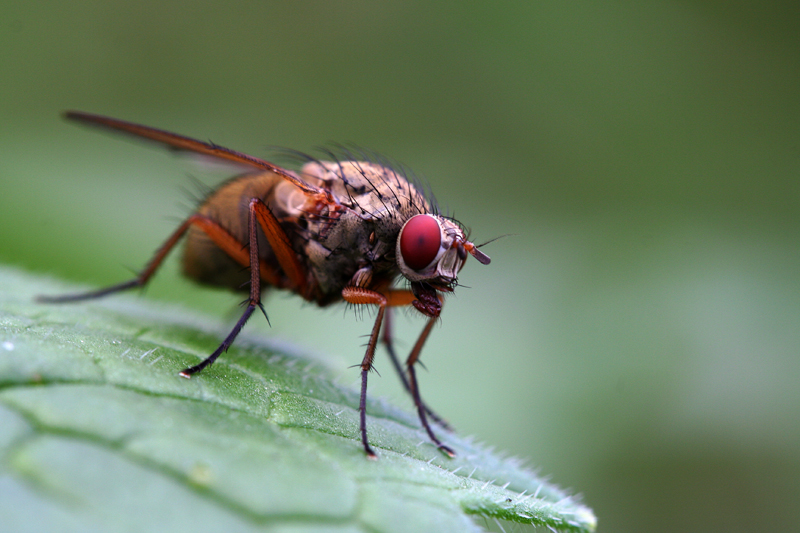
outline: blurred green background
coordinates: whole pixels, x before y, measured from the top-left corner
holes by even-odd
[[[449,299],[441,322],[423,355],[422,393],[461,431],[529,460],[559,484],[581,492],[599,517],[599,531],[792,531],[800,521],[800,63],[800,3],[707,1],[466,3],[462,2],[151,2],[5,3],[0,27],[0,185],[0,262],[94,286],[122,281],[139,268],[191,207],[192,176],[212,185],[222,179],[161,152],[65,123],[58,116],[65,108],[95,112],[176,131],[265,157],[275,145],[307,150],[330,141],[355,142],[402,161],[428,180],[442,205],[471,228],[476,242],[512,233],[484,249],[494,260],[488,267],[471,260],[460,276],[466,287]],[[325,352],[345,383],[356,383],[363,336],[371,326],[339,308],[320,310],[277,293],[267,301],[273,328],[255,319],[247,328]],[[198,288],[180,278],[173,258],[147,290],[147,298],[182,302],[230,321],[240,297]],[[370,389],[409,406],[383,356]],[[410,348],[423,322],[412,315],[397,326],[404,350]]]

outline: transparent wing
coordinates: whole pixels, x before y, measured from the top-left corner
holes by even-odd
[[[212,143],[208,143],[170,132],[108,117],[75,111],[69,111],[63,114],[65,118],[89,125],[104,128],[157,142],[174,151],[181,151],[192,152],[215,158],[258,169],[270,171],[282,177],[307,193],[322,193],[322,190],[307,183],[301,179],[294,173],[262,159],[229,149]]]

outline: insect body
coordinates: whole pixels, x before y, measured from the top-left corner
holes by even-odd
[[[189,151],[249,166],[255,170],[233,178],[207,197],[198,209],[178,227],[134,280],[84,294],[39,298],[50,303],[90,299],[145,285],[182,237],[187,236],[183,259],[183,273],[201,283],[250,292],[244,313],[222,344],[202,362],[181,372],[186,378],[212,364],[223,351],[227,350],[256,308],[262,308],[261,295],[269,287],[293,291],[308,301],[324,306],[341,301],[354,305],[375,305],[379,310],[361,363],[362,381],[360,404],[360,429],[364,450],[370,458],[376,457],[368,442],[366,428],[366,401],[367,379],[383,326],[383,340],[405,386],[414,400],[422,424],[433,442],[449,456],[455,454],[434,435],[425,415],[435,416],[420,399],[414,365],[442,307],[443,294],[451,292],[469,253],[484,265],[491,261],[465,235],[460,224],[435,212],[430,202],[402,175],[386,165],[368,161],[339,160],[322,161],[309,158],[299,173],[290,171],[263,160],[211,144],[148,127],[96,115],[68,111],[66,118],[148,139],[178,151]],[[392,347],[389,321],[391,307],[411,305],[429,319],[405,363],[403,372]],[[409,288],[395,288],[395,281],[403,277]]]

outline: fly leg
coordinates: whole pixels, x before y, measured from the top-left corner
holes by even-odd
[[[392,330],[392,315],[391,308],[387,310],[384,320],[382,339],[383,344],[385,345],[390,358],[405,389],[413,398],[413,394],[406,375],[394,350]],[[452,427],[441,417],[432,410],[428,405],[423,402],[423,408],[429,417],[436,423],[448,431],[452,431]]]
[[[377,460],[377,456],[370,446],[368,441],[366,429],[366,398],[368,373],[371,370],[383,318],[388,301],[385,295],[373,290],[349,285],[342,290],[342,298],[349,303],[357,305],[371,304],[378,305],[379,309],[367,346],[366,352],[361,364],[362,380],[359,408],[360,414],[360,429],[363,447],[368,458]]]
[[[252,198],[249,204],[249,221],[248,225],[249,245],[249,256],[247,260],[251,275],[250,286],[250,293],[246,309],[232,330],[219,347],[210,355],[197,365],[187,368],[180,372],[180,376],[188,378],[213,363],[221,354],[228,349],[256,308],[259,308],[266,317],[266,313],[261,302],[261,278],[265,269],[260,263],[258,248],[258,237],[257,228],[261,227],[284,272],[298,290],[304,293],[306,289],[305,274],[290,244],[288,237],[268,207],[259,198]],[[272,284],[278,286],[278,273],[269,271],[269,276],[263,276]],[[239,245],[239,254],[243,253],[243,247]],[[228,250],[221,246],[224,250],[230,254]]]
[[[134,279],[98,290],[81,293],[56,296],[37,296],[36,301],[44,303],[64,303],[75,302],[99,298],[112,294],[139,287],[144,287],[159,268],[167,256],[177,244],[191,226],[196,226],[208,235],[212,241],[234,259],[245,266],[249,265],[249,259],[244,245],[212,219],[199,214],[193,214],[181,224],[159,248],[143,270]],[[270,282],[277,281],[277,275],[266,268],[261,268],[261,276]]]
[[[368,342],[366,352],[361,364],[362,374],[362,383],[359,409],[360,413],[360,427],[363,445],[368,457],[373,459],[378,458],[369,445],[366,430],[366,396],[368,372],[372,369],[372,365],[382,323],[387,306],[392,307],[413,304],[417,307],[420,303],[415,301],[416,296],[409,290],[386,290],[385,294],[374,290],[353,286],[349,286],[342,290],[342,298],[349,303],[357,305],[370,304],[379,305],[379,311]],[[427,419],[425,407],[420,397],[415,373],[413,365],[417,362],[422,348],[434,324],[441,306],[440,302],[437,298],[435,304],[431,304],[429,313],[436,312],[429,319],[406,362],[409,378],[408,387],[418,411],[421,423],[429,436],[439,449],[451,457],[455,456],[453,450],[443,444],[435,435],[431,429]],[[401,370],[399,375],[404,376]]]
[[[59,296],[41,296],[36,299],[41,302],[52,303],[74,302],[98,298],[137,287],[145,286],[190,227],[194,226],[205,232],[215,244],[234,260],[246,267],[250,267],[251,278],[250,293],[246,309],[230,333],[216,350],[199,364],[182,370],[179,375],[187,378],[212,364],[222,353],[228,349],[257,306],[266,314],[261,303],[261,278],[275,286],[282,286],[280,273],[259,261],[257,231],[257,227],[261,227],[285,274],[296,289],[302,293],[307,291],[307,283],[304,271],[291,247],[289,239],[270,210],[260,199],[255,198],[250,201],[249,212],[249,246],[241,242],[217,222],[210,218],[196,213],[185,220],[160,247],[146,266],[136,278],[113,286],[89,292]]]
[[[231,332],[215,352],[198,365],[183,370],[180,375],[187,377],[201,370],[215,361],[218,356],[229,347],[256,307],[260,305],[260,278],[276,286],[279,282],[279,274],[264,264],[259,265],[256,234],[252,230],[255,226],[253,210],[251,208],[251,245],[249,255],[247,247],[211,218],[195,213],[185,220],[170,236],[156,252],[152,258],[136,278],[113,286],[89,292],[59,296],[38,296],[37,301],[47,303],[62,303],[75,302],[98,298],[138,287],[145,286],[161,265],[165,259],[191,226],[195,226],[208,235],[215,244],[233,259],[244,266],[255,265],[251,270],[251,294],[248,307]]]
[[[143,270],[134,279],[108,287],[97,290],[81,293],[56,296],[37,296],[36,301],[43,303],[61,303],[74,302],[98,298],[111,294],[124,291],[132,288],[145,286],[169,253],[180,240],[192,224],[200,222],[196,218],[200,215],[193,215],[184,221],[181,225],[159,248]]]
[[[414,365],[418,361],[421,350],[430,333],[435,322],[438,317],[432,315],[428,320],[425,326],[406,361],[406,366],[408,371],[410,392],[417,407],[419,418],[430,439],[434,442],[441,451],[451,457],[455,457],[455,452],[450,448],[442,443],[433,432],[427,420],[425,404],[421,401]]]

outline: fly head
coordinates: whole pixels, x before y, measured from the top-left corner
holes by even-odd
[[[401,272],[411,283],[412,290],[418,298],[422,305],[432,305],[428,292],[422,287],[429,287],[435,291],[451,292],[456,283],[458,273],[465,263],[468,255],[473,255],[481,264],[489,264],[490,259],[471,242],[467,240],[461,227],[450,219],[431,214],[418,214],[408,219],[403,226],[397,239],[396,248],[396,255],[398,266]],[[431,315],[420,309],[425,314]]]

